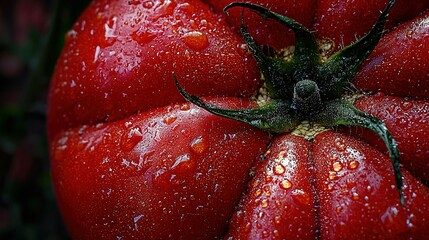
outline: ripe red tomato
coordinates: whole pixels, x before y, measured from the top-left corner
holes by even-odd
[[[262,19],[258,14],[237,7],[229,9],[229,17],[221,11],[231,0],[136,0],[120,1],[94,0],[66,36],[66,43],[56,67],[49,93],[48,126],[53,180],[59,205],[69,232],[74,239],[259,239],[263,238],[278,239],[359,239],[366,238],[397,239],[424,239],[429,233],[429,56],[429,0],[398,0],[387,21],[388,31],[354,77],[353,86],[368,93],[355,102],[356,108],[382,120],[396,141],[402,163],[404,206],[400,203],[391,162],[384,143],[376,134],[361,128],[324,130],[309,141],[300,131],[272,134],[240,122],[214,115],[182,98],[172,76],[173,71],[183,89],[215,106],[231,109],[258,109],[252,97],[261,85],[260,69],[239,32],[243,12],[245,26],[256,41],[278,51],[296,42],[293,32],[275,21]],[[305,1],[256,0],[250,1],[292,18],[311,30],[319,40],[330,41],[332,52],[342,48],[371,30],[389,0]],[[313,108],[304,113],[312,117]],[[321,98],[331,101],[330,95]]]

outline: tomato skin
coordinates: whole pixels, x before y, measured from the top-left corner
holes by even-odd
[[[330,131],[326,131],[316,136],[313,149],[316,173],[316,183],[320,206],[319,216],[322,239],[356,239],[380,237],[387,239],[424,239],[429,233],[428,225],[429,221],[429,191],[423,184],[412,177],[408,172],[404,172],[404,192],[406,204],[404,208],[400,205],[398,199],[386,196],[396,196],[397,192],[389,158],[367,145],[348,136]]]
[[[273,141],[269,152],[265,160],[260,163],[256,170],[255,176],[249,184],[249,190],[245,198],[243,198],[239,209],[234,215],[231,221],[231,228],[226,238],[229,239],[251,239],[272,238],[282,239],[286,238],[303,239],[314,239],[316,236],[316,215],[313,191],[310,182],[312,177],[311,164],[309,161],[309,156],[311,144],[301,137],[290,135],[284,135],[278,137]]]
[[[260,74],[253,58],[243,47],[243,42],[236,30],[242,17],[240,9],[231,9],[229,17],[221,16],[221,9],[231,0],[189,0],[119,1],[95,0],[83,14],[66,38],[67,42],[54,74],[49,96],[48,121],[52,174],[59,205],[70,234],[75,239],[218,239],[223,237],[237,239],[258,239],[264,237],[311,239],[412,238],[425,238],[429,233],[429,198],[428,181],[429,166],[428,123],[429,119],[427,50],[427,16],[406,23],[386,35],[357,75],[354,83],[359,89],[402,96],[392,97],[381,93],[357,100],[356,107],[383,120],[398,143],[404,168],[404,183],[405,207],[400,206],[391,164],[383,143],[373,134],[360,129],[343,134],[332,131],[323,132],[310,141],[291,134],[272,135],[241,123],[215,116],[183,100],[174,84],[173,71],[185,90],[221,107],[240,108],[255,107],[249,97],[260,84]],[[368,30],[387,1],[343,1],[344,8],[328,11],[337,1],[280,1],[253,0],[258,3],[297,19],[321,38],[332,37],[337,44],[342,35],[348,42]],[[283,26],[262,20],[254,13],[245,10],[245,23],[259,42],[280,49],[294,43],[293,36]],[[390,26],[414,16],[429,5],[429,1],[411,1],[419,4],[406,4],[405,0],[399,0],[390,19]],[[276,161],[285,151],[290,158],[283,171]],[[364,11],[365,21],[348,20],[356,9]],[[403,33],[411,28],[414,32],[410,39]]]
[[[429,49],[428,40],[429,42],[429,11],[423,16],[406,23],[384,36],[370,57],[362,67],[361,70],[356,77],[354,82],[356,86],[365,91],[374,91],[372,92],[382,91],[387,94],[391,94],[398,96],[416,98],[429,98],[429,60],[427,56]]]
[[[169,238],[180,239],[204,239],[223,236],[226,232],[228,222],[249,178],[249,172],[257,156],[263,153],[269,140],[267,133],[253,130],[247,125],[215,116],[188,104],[183,104],[172,107],[165,107],[137,115],[120,121],[84,128],[77,128],[65,131],[60,139],[55,139],[51,147],[53,179],[56,184],[58,200],[72,236],[76,239],[112,239],[117,237],[147,239],[162,239]],[[247,107],[242,102],[234,100],[222,100],[221,105]]]
[[[293,45],[295,41],[293,32],[282,25],[276,22],[271,21],[267,22],[255,13],[249,11],[245,11],[244,16],[245,25],[247,26],[250,33],[260,44],[267,45],[275,48],[280,49]],[[294,19],[308,28],[310,28],[312,24],[316,4],[316,0],[290,0],[286,1],[280,0],[252,0],[247,2],[257,4],[265,7],[273,11],[284,15]],[[226,19],[232,27],[234,25],[238,33],[241,22],[242,10],[237,8],[238,9],[231,9],[228,11],[229,15]],[[233,2],[233,0],[202,0],[213,7],[216,12],[222,13],[224,7]]]
[[[362,98],[355,103],[356,107],[375,116],[384,122],[394,138],[397,141],[400,152],[403,165],[416,176],[422,179],[424,182],[429,183],[429,141],[426,140],[429,133],[429,106],[425,100],[413,100],[389,96],[380,93],[375,95]],[[377,147],[380,151],[385,152],[387,151],[381,140],[374,134],[364,131],[356,134],[361,134],[364,139],[372,145]]]
[[[48,121],[50,136],[60,129],[87,124],[95,124],[101,121],[112,121],[126,117],[137,112],[183,100],[175,87],[172,72],[174,71],[182,84],[189,92],[200,95],[247,96],[253,93],[259,84],[260,74],[251,55],[242,49],[243,44],[235,33],[229,29],[223,21],[219,21],[219,16],[212,13],[207,6],[196,0],[153,1],[149,4],[128,4],[128,1],[116,1],[101,0],[93,2],[83,14],[66,37],[67,42],[54,73],[50,90]]]
[[[333,41],[337,49],[341,48],[348,45],[358,39],[364,36],[372,27],[376,21],[380,12],[387,4],[388,0],[375,0],[371,1],[359,0],[328,0],[326,1],[318,1],[315,18],[314,29],[318,38],[323,39],[329,39]],[[429,1],[425,0],[398,0],[392,10],[387,22],[387,28],[389,29],[395,26],[399,23],[413,18],[429,7]]]

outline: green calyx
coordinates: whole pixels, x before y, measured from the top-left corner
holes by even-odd
[[[316,39],[310,31],[300,24],[285,16],[278,14],[258,5],[240,2],[234,2],[224,8],[225,13],[228,14],[228,10],[235,7],[240,7],[251,10],[257,13],[264,19],[270,19],[278,22],[294,31],[296,40],[295,51],[291,59],[287,60],[266,55],[261,47],[249,33],[245,25],[243,17],[240,29],[249,50],[254,57],[264,77],[268,92],[272,100],[266,105],[258,108],[234,110],[232,109],[224,109],[205,102],[196,96],[190,95],[181,87],[173,73],[177,87],[184,98],[214,114],[246,123],[258,128],[276,133],[290,132],[296,128],[302,121],[307,120],[329,127],[344,125],[364,127],[377,133],[387,146],[394,170],[396,183],[402,205],[404,205],[404,197],[402,191],[402,176],[400,165],[399,152],[395,141],[382,121],[357,109],[351,104],[339,99],[352,87],[351,81],[363,63],[374,49],[382,36],[386,19],[396,0],[390,0],[370,32],[360,39],[337,52],[323,62]]]

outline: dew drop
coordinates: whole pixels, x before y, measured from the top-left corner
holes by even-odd
[[[143,3],[143,7],[147,9],[151,9],[154,5],[155,4],[151,1],[144,1]]]
[[[165,124],[169,125],[175,122],[177,118],[178,117],[172,116],[168,116],[170,117],[167,117],[163,120]]]
[[[277,216],[274,217],[274,221],[276,224],[280,224],[281,220],[281,217],[277,215]]]
[[[264,186],[263,191],[264,189],[264,193],[266,197],[270,197],[271,195],[271,191],[270,186]]]
[[[190,109],[190,105],[186,103],[180,106],[180,110],[185,111],[191,110]]]
[[[261,189],[257,189],[254,193],[254,197],[256,197],[256,198],[260,196],[262,194],[262,190]]]
[[[178,156],[175,160],[175,161],[173,165],[172,165],[171,169],[178,173],[185,173],[195,168],[195,161],[191,158],[189,154],[185,154]]]
[[[196,51],[202,50],[208,47],[209,46],[209,42],[208,38],[206,34],[198,31],[193,31],[186,33],[182,38],[182,40],[187,46]]]
[[[287,179],[283,180],[280,184],[280,186],[281,188],[287,190],[285,189],[290,189],[292,187],[292,183]]]
[[[266,208],[268,205],[268,200],[267,199],[263,199],[261,202],[261,206],[262,208]]]
[[[274,165],[274,172],[276,175],[280,175],[284,173],[286,169],[285,168],[283,165],[279,164],[278,163],[275,167]]]
[[[142,140],[143,136],[142,131],[140,127],[132,127],[122,135],[121,140],[121,146],[122,150],[126,151],[130,151],[132,149]]]
[[[204,153],[207,148],[207,144],[205,140],[202,136],[195,138],[190,144],[191,150],[195,153],[200,154]]]
[[[332,165],[333,170],[336,172],[338,172],[342,170],[343,168],[343,167],[342,163],[338,162],[334,162]]]
[[[405,111],[409,110],[413,107],[413,103],[411,102],[405,101],[407,102],[403,102],[401,105],[401,108]]]
[[[268,183],[272,182],[273,178],[271,175],[266,175],[265,178],[265,182]]]
[[[265,238],[269,237],[269,235],[270,235],[268,231],[264,230],[262,233],[262,237]]]
[[[358,200],[359,198],[359,194],[355,192],[353,192],[352,195],[353,200]]]
[[[346,146],[344,142],[339,139],[336,139],[335,142],[335,146],[338,151],[344,151],[346,150]]]
[[[348,165],[348,169],[353,170],[358,168],[359,166],[359,162],[357,161],[351,161]]]
[[[299,189],[292,191],[292,197],[294,200],[296,202],[303,205],[308,205],[310,202],[310,198],[309,194],[302,190],[302,189]]]
[[[276,228],[274,231],[273,229],[273,234],[275,237],[279,237],[280,235],[278,230]]]

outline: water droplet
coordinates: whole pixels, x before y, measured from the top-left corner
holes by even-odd
[[[338,171],[342,170],[343,167],[342,163],[338,162],[334,162],[332,165],[332,167],[335,172],[340,172]]]
[[[142,140],[143,136],[142,131],[140,127],[132,127],[122,135],[121,140],[121,146],[122,150],[126,151],[130,151],[132,149]]]
[[[257,189],[254,194],[254,198],[255,196],[256,198],[260,196],[262,194],[262,190],[261,189]]]
[[[353,192],[352,195],[353,200],[358,200],[359,198],[359,194],[355,192]]]
[[[270,197],[271,195],[270,186],[264,186],[263,189],[266,197]]]
[[[270,175],[266,175],[265,177],[265,181],[266,183],[270,183],[273,179],[274,178]]]
[[[151,1],[144,1],[143,3],[143,7],[147,9],[151,9],[154,5],[155,4]]]
[[[281,220],[281,217],[280,216],[276,216],[274,217],[274,221],[276,224],[280,224]]]
[[[274,165],[274,172],[276,175],[280,175],[284,173],[286,169],[285,168],[283,165],[279,164],[278,163],[275,167]]]
[[[263,199],[261,202],[261,206],[262,208],[266,208],[268,205],[268,200],[267,199]]]
[[[207,148],[207,144],[205,140],[202,136],[195,138],[190,144],[190,146],[193,152],[199,154],[200,154],[204,153]]]
[[[412,108],[413,107],[413,103],[411,102],[406,101],[401,104],[401,108],[405,111],[406,111]]]
[[[298,203],[304,205],[308,205],[310,202],[310,195],[301,189],[297,189],[292,191],[292,198]]]
[[[329,178],[330,180],[334,180],[337,176],[336,172],[332,171],[329,171]]]
[[[191,158],[189,154],[185,154],[178,156],[175,160],[175,161],[173,165],[172,165],[171,169],[178,173],[185,173],[195,168],[195,161]]]
[[[273,229],[273,234],[275,237],[279,237],[280,235],[279,231],[276,229],[274,231]]]
[[[168,117],[167,117],[163,120],[165,124],[169,125],[176,121],[177,119],[178,118],[174,116],[170,116]]]
[[[346,150],[346,146],[344,142],[345,141],[343,141],[340,139],[335,139],[335,146],[338,151],[344,151]]]
[[[287,179],[283,180],[280,184],[280,187],[283,189],[290,189],[292,187],[292,183]]]
[[[206,34],[198,31],[194,31],[184,34],[182,40],[187,46],[196,51],[202,50],[209,46],[209,42],[208,38]]]
[[[348,165],[348,169],[353,170],[358,168],[359,166],[359,162],[357,161],[351,161]]]
[[[180,110],[185,111],[191,110],[190,109],[190,105],[186,103],[184,105],[183,103],[180,107]]]
[[[265,238],[269,237],[269,235],[270,235],[268,231],[264,230],[262,233],[262,237]]]

